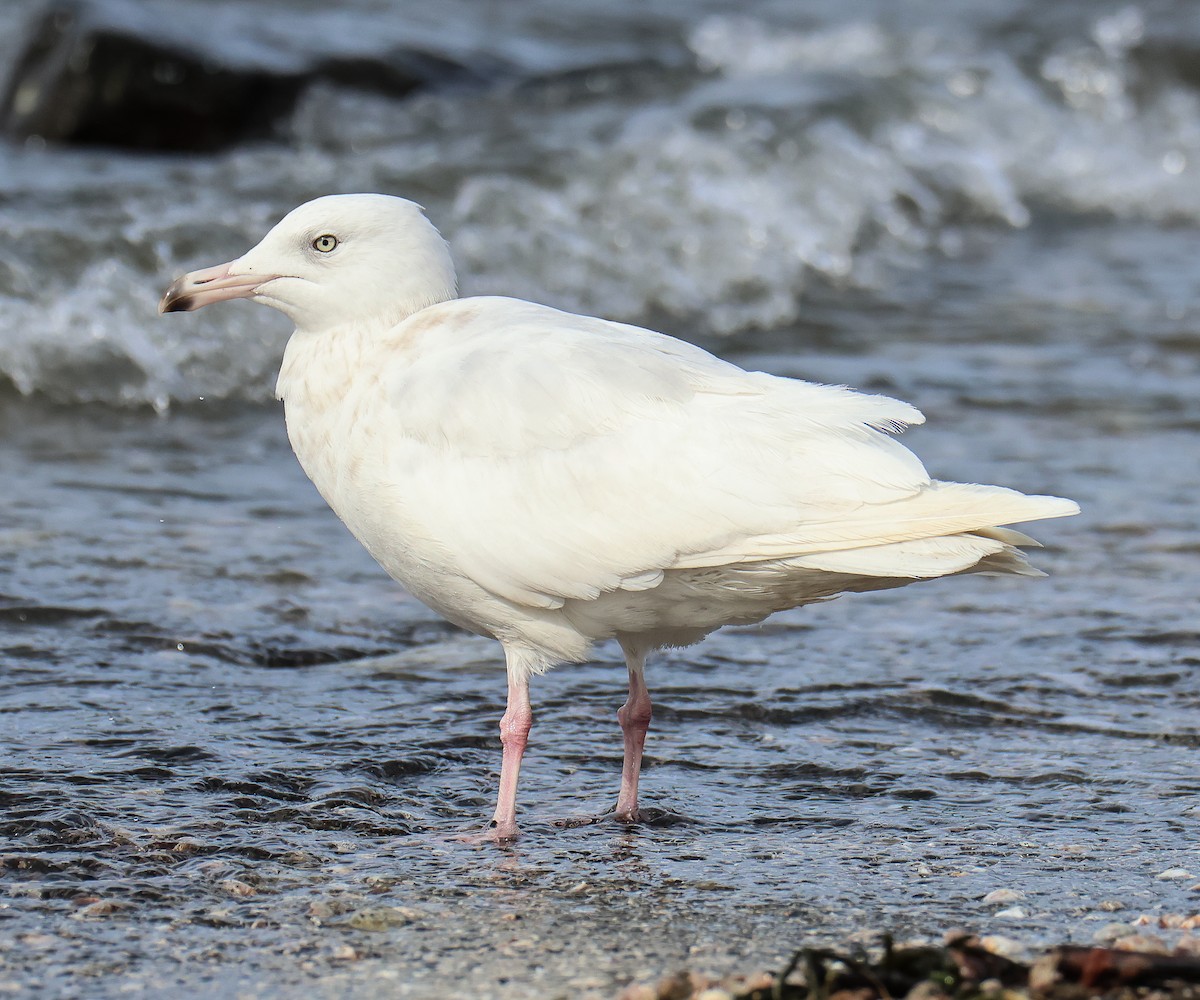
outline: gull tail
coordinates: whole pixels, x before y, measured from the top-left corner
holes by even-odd
[[[1029,496],[1001,487],[937,482],[911,500],[897,505],[896,515],[877,525],[876,542],[865,536],[860,545],[788,558],[788,563],[798,567],[861,576],[906,579],[923,579],[968,572],[1002,575],[1046,576],[1028,562],[1022,547],[1041,547],[1039,542],[1022,532],[1003,526],[1007,524],[1074,515],[1080,511],[1075,501],[1051,496]]]

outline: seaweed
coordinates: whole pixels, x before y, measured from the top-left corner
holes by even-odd
[[[624,992],[623,1000],[688,1000],[702,996],[706,1000],[727,997],[731,1000],[1007,1000],[1086,1000],[1097,997],[1113,1000],[1200,1000],[1200,957],[1189,954],[1162,954],[1111,948],[1063,945],[1027,964],[990,951],[972,934],[953,934],[941,945],[896,946],[891,936],[884,934],[882,952],[873,958],[861,949],[847,954],[829,948],[801,947],[778,973],[759,976],[735,985],[684,972],[663,979],[654,987],[634,986]]]

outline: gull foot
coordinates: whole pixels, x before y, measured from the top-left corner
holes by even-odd
[[[500,824],[493,819],[483,831],[462,833],[451,838],[458,842],[477,845],[491,843],[499,845],[506,845],[514,843],[519,838],[519,829],[515,823]]]
[[[515,822],[502,823],[493,819],[484,832],[484,836],[494,842],[500,844],[510,843],[518,839],[519,831]]]

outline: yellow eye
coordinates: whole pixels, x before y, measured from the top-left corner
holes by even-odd
[[[324,253],[332,252],[338,245],[338,241],[336,237],[331,234],[325,234],[315,238],[312,242],[312,247],[319,252]]]

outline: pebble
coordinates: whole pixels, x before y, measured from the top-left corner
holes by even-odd
[[[1100,927],[1093,935],[1093,940],[1098,943],[1108,944],[1120,938],[1132,935],[1135,930],[1127,923],[1112,922]]]
[[[110,915],[120,909],[120,904],[110,900],[98,900],[80,908],[71,916],[81,919],[96,918]]]
[[[1193,873],[1183,868],[1175,867],[1166,869],[1154,877],[1158,880],[1165,880],[1188,879],[1196,877]]]
[[[1021,891],[1007,888],[1002,888],[991,891],[983,897],[982,902],[986,904],[1003,904],[1016,902],[1025,898],[1025,893]]]
[[[405,925],[412,922],[408,916],[393,907],[366,907],[351,914],[346,921],[349,926],[362,930],[376,931]]]
[[[656,989],[656,1000],[689,1000],[694,991],[694,985],[691,974],[682,971],[672,975],[666,976],[659,980]]]
[[[998,911],[993,915],[997,918],[1006,919],[1025,919],[1028,915],[1026,910],[1019,906],[1012,906],[1005,909]]]
[[[1200,927],[1200,914],[1189,915],[1179,914],[1165,914],[1154,916],[1142,914],[1133,922],[1135,926],[1155,926],[1166,929],[1183,929],[1190,930]]]
[[[19,934],[16,939],[26,948],[32,950],[43,950],[63,945],[63,939],[56,935],[37,932],[23,934]]]
[[[1144,952],[1156,954],[1167,954],[1169,950],[1163,940],[1157,936],[1145,934],[1134,934],[1116,939],[1113,943],[1113,948],[1125,951]]]
[[[322,900],[318,900],[310,903],[308,909],[308,916],[318,920],[327,919],[335,914],[335,909],[328,901]]]
[[[1190,935],[1184,935],[1177,941],[1175,950],[1176,954],[1195,956],[1200,959],[1200,936]]]
[[[1034,995],[1048,995],[1061,978],[1056,958],[1052,955],[1046,955],[1037,960],[1030,968],[1028,980],[1029,991]]]
[[[999,935],[987,935],[980,938],[980,946],[990,953],[1012,959],[1016,959],[1025,954],[1027,950],[1015,939]]]

